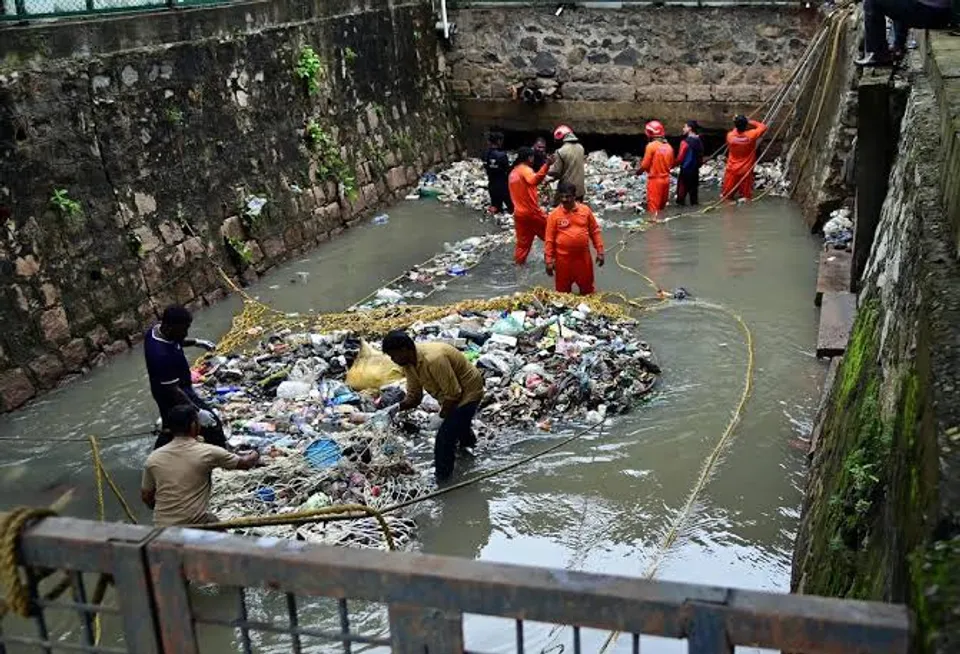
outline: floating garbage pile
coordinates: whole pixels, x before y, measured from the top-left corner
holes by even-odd
[[[350,310],[365,310],[384,306],[407,303],[413,300],[422,301],[437,292],[445,290],[449,281],[454,278],[464,276],[481,261],[483,257],[495,249],[511,241],[512,235],[506,231],[467,238],[454,244],[445,243],[443,252],[436,255],[429,260],[410,269],[368,298],[354,305]]]
[[[439,402],[427,395],[421,406],[392,423],[384,409],[404,399],[404,373],[356,332],[285,328],[270,333],[250,352],[209,358],[196,371],[202,392],[218,408],[233,446],[259,449],[265,465],[250,471],[216,471],[211,509],[223,520],[244,516],[274,516],[338,505],[361,504],[380,510],[422,496],[432,489],[432,442],[439,423]],[[485,378],[486,396],[474,424],[479,453],[518,434],[579,427],[630,411],[652,390],[660,371],[647,344],[638,337],[635,323],[623,315],[621,307],[595,298],[583,300],[543,292],[485,301],[468,301],[409,324],[409,333],[419,342],[444,340],[462,351],[479,368]],[[384,547],[384,540],[377,522],[368,519],[248,528],[247,533],[361,547]],[[399,547],[416,538],[415,524],[409,515],[397,510],[384,516]],[[380,334],[366,333],[372,343],[378,343]]]
[[[849,249],[853,239],[853,224],[850,218],[851,212],[849,208],[840,208],[831,212],[830,218],[823,228],[823,232],[825,237],[825,247],[842,250]]]
[[[647,176],[635,174],[640,161],[635,157],[611,155],[602,150],[589,152],[585,161],[586,200],[598,215],[606,211],[644,213],[646,206]],[[423,176],[417,194],[410,197],[433,198],[446,203],[457,203],[478,211],[484,211],[490,203],[486,174],[479,159],[468,159],[456,162],[439,172],[429,172]],[[780,158],[772,162],[758,164],[754,170],[756,190],[774,195],[787,195],[789,187],[783,162]],[[725,156],[704,162],[700,172],[701,187],[719,187],[724,176]],[[676,177],[671,177],[670,198],[675,197]],[[542,191],[541,196],[552,197],[552,190]],[[512,225],[502,221],[500,226],[507,227]],[[555,187],[555,182],[540,189]]]

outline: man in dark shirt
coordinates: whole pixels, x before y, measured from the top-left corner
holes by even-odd
[[[503,134],[494,131],[488,136],[489,146],[483,156],[483,165],[487,174],[491,213],[498,213],[502,212],[513,213],[513,206],[510,196],[508,184],[508,176],[510,172],[510,167],[508,155],[503,149]]]
[[[144,339],[144,353],[152,395],[158,407],[164,427],[155,444],[155,450],[173,439],[166,426],[167,414],[177,405],[191,405],[197,409],[204,441],[221,447],[227,447],[222,425],[210,407],[195,392],[192,383],[190,366],[183,351],[183,346],[198,346],[210,351],[215,349],[215,344],[209,341],[187,338],[192,319],[190,312],[182,306],[174,305],[164,310],[161,323],[147,330]]]
[[[547,143],[545,137],[538,137],[533,145],[534,157],[533,170],[538,170],[546,163],[547,157]]]
[[[689,194],[691,205],[695,206],[699,204],[698,192],[699,182],[699,171],[703,161],[703,154],[704,150],[702,142],[699,136],[699,126],[696,120],[690,120],[684,125],[683,132],[684,137],[680,145],[680,149],[676,161],[680,169],[678,178],[677,191],[677,204],[681,206],[685,205],[687,196]]]

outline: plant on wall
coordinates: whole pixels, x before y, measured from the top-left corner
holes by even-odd
[[[243,265],[247,266],[251,265],[253,259],[251,250],[245,242],[233,237],[224,237],[230,250],[235,254],[237,258]]]
[[[350,47],[346,47],[343,51],[344,59],[347,64],[351,64],[355,62],[358,57],[357,53]]]
[[[168,123],[173,126],[180,126],[183,124],[184,118],[183,112],[177,107],[168,107],[165,111],[165,118]]]
[[[337,182],[342,186],[343,194],[350,199],[355,199],[357,191],[355,178],[350,168],[344,160],[334,138],[312,118],[305,125],[305,139],[314,155],[317,166],[317,176],[322,179],[332,180]]]
[[[311,46],[305,46],[300,49],[298,60],[295,65],[294,70],[295,75],[300,79],[306,82],[309,96],[315,95],[319,90],[319,83],[324,73],[323,62]]]
[[[82,207],[80,203],[70,198],[67,189],[55,189],[49,201],[51,206],[57,211],[61,218],[69,228],[75,231],[81,228],[84,223],[84,217]]]

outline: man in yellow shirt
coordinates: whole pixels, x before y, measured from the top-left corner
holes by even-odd
[[[154,513],[154,523],[159,527],[217,522],[217,517],[208,510],[212,487],[211,473],[214,468],[246,470],[253,467],[259,459],[258,452],[253,452],[238,456],[222,448],[199,440],[200,428],[197,409],[190,404],[176,406],[169,410],[165,418],[165,425],[173,436],[169,442],[153,451],[147,459],[141,485],[141,499]]]
[[[459,350],[445,343],[426,343],[416,344],[404,331],[392,331],[384,338],[382,349],[395,363],[403,369],[406,377],[406,397],[397,407],[398,412],[416,408],[422,402],[424,389],[441,404],[440,416],[443,420],[436,437],[434,453],[435,463],[435,473],[438,483],[448,480],[453,473],[457,444],[462,448],[473,447],[477,442],[471,428],[472,422],[484,394],[484,380],[480,373]]]

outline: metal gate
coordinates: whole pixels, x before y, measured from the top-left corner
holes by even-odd
[[[533,651],[524,636],[526,621],[558,625],[572,640],[574,652],[586,651],[581,635],[588,629],[624,633],[617,645],[638,653],[641,633],[687,640],[689,652],[732,653],[735,646],[749,645],[800,653],[907,653],[911,630],[909,612],[904,606],[770,593],[481,562],[444,557],[329,547],[302,542],[177,529],[161,529],[51,517],[26,530],[20,542],[19,557],[35,609],[29,620],[7,614],[0,622],[0,654],[6,652],[221,653],[224,641],[203,638],[205,629],[225,629],[231,649],[247,652],[272,651],[356,651],[371,647],[406,654],[466,652],[462,627],[465,614],[498,616],[514,652]],[[112,575],[116,608],[107,610],[91,603],[87,589],[91,572]],[[46,600],[39,579],[54,570],[67,572],[73,591],[68,600]],[[373,633],[362,633],[353,610],[360,605],[382,607],[383,625]],[[330,611],[319,621],[304,612],[303,607],[316,601],[329,601]],[[115,622],[109,636],[97,644],[97,615]],[[218,611],[208,612],[214,594]],[[67,613],[66,621],[51,615]],[[264,603],[268,594],[275,605]]]

